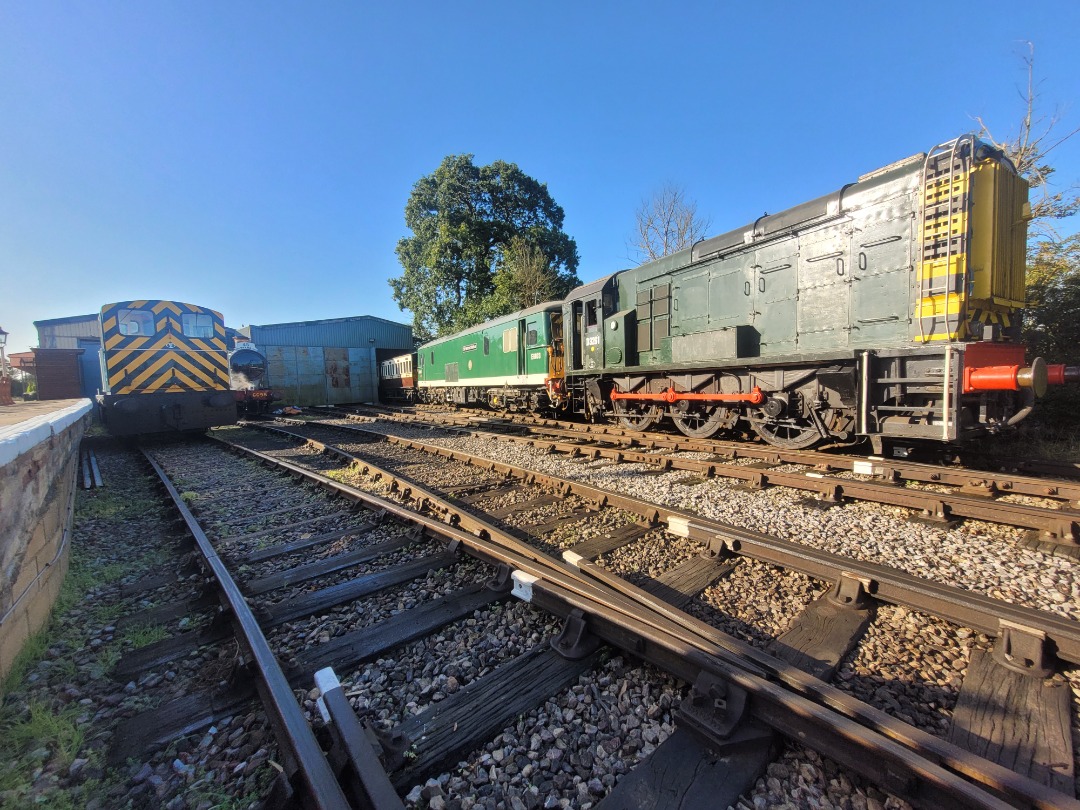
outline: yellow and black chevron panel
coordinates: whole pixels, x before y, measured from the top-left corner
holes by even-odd
[[[915,317],[921,342],[962,340],[982,332],[968,325],[979,324],[1008,328],[1024,305],[1025,277],[1026,221],[1030,218],[1027,184],[1008,163],[979,152],[952,149],[935,155],[927,161],[923,191],[917,293]]]
[[[103,380],[106,393],[116,395],[159,392],[221,391],[229,389],[228,359],[223,319],[219,312],[182,302],[155,300],[135,300],[103,306],[100,316],[103,350]]]

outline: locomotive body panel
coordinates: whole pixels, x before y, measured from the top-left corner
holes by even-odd
[[[577,343],[568,354],[567,377],[573,401],[591,415],[614,412],[629,427],[643,428],[669,417],[692,436],[747,424],[768,441],[788,447],[885,435],[955,441],[1014,425],[1030,407],[1026,393],[963,389],[967,346],[979,341],[1014,342],[1022,300],[1027,187],[1004,157],[968,135],[864,176],[835,192],[698,243],[691,248],[574,290],[564,303],[564,316]],[[590,331],[591,312],[599,312],[606,328]],[[971,363],[989,363],[990,353],[978,352]]]

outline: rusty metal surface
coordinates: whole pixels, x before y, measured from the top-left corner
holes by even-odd
[[[34,352],[39,400],[77,399],[84,396],[82,389],[82,371],[80,356],[84,353],[84,349],[46,349],[34,348]]]
[[[259,686],[265,706],[275,720],[274,725],[279,732],[279,741],[300,766],[300,775],[307,788],[307,806],[336,810],[346,810],[349,805],[296,700],[294,694],[244,597],[194,516],[164,471],[152,456],[144,451],[145,456],[158,475],[183,518],[232,613],[232,619],[238,635],[248,649],[259,676]]]

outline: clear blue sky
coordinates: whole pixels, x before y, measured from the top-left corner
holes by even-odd
[[[474,153],[478,164],[507,159],[545,184],[566,213],[565,229],[578,243],[584,282],[626,266],[635,207],[665,181],[682,185],[718,233],[838,188],[865,173],[974,128],[980,115],[999,138],[1015,133],[1023,110],[1025,41],[1033,41],[1044,116],[1061,115],[1060,133],[1080,125],[1080,2],[895,3],[549,2],[68,2],[0,0],[0,325],[10,332],[9,352],[37,345],[32,321],[95,312],[104,303],[133,298],[173,298],[219,309],[231,326],[367,314],[408,322],[392,300],[387,279],[401,273],[393,248],[406,231],[402,213],[413,183],[452,153]],[[1052,153],[1063,186],[1080,180],[1080,136]]]

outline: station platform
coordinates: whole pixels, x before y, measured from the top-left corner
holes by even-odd
[[[90,399],[69,399],[0,405],[0,678],[8,672],[25,641],[44,625],[67,571],[80,441],[91,420],[93,405]]]
[[[22,402],[9,406],[0,406],[0,468],[52,435],[62,432],[91,413],[93,405],[90,399],[74,399]]]
[[[32,419],[65,410],[77,404],[84,403],[90,403],[90,399],[63,399],[61,400],[37,401],[18,402],[10,406],[0,406],[0,428],[8,427]]]

